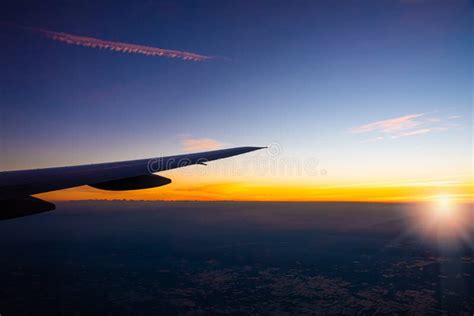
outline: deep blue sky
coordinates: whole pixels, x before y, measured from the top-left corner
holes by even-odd
[[[472,4],[468,1],[377,0],[369,1],[134,1],[127,4],[119,3],[98,4],[94,1],[12,2],[2,7],[1,22],[111,40],[223,57],[201,62],[128,54],[64,44],[6,24],[1,25],[1,153],[0,168],[4,170],[140,158],[163,153],[174,154],[184,151],[180,143],[183,138],[208,138],[230,145],[264,145],[277,141],[288,155],[300,157],[316,156],[334,176],[377,174],[383,170],[403,175],[409,177],[416,173],[420,176],[449,176],[468,173],[471,161],[472,103]],[[424,114],[415,121],[416,127],[403,128],[395,133],[378,129],[362,133],[350,132],[358,126],[412,114]]]

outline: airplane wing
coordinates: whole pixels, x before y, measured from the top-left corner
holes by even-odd
[[[239,147],[227,149],[188,154],[108,163],[40,169],[0,172],[0,220],[35,214],[56,209],[53,204],[31,196],[35,194],[84,185],[88,185],[99,189],[116,191],[125,190],[133,190],[151,188],[165,185],[171,183],[170,179],[154,174],[158,172],[198,164],[206,165],[206,162],[242,154],[263,148],[265,147]]]

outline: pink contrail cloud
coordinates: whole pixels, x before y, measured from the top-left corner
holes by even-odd
[[[181,135],[180,140],[182,149],[187,152],[200,151],[209,150],[213,150],[221,148],[227,144],[220,141],[214,139],[208,138],[196,138],[189,135]]]
[[[172,58],[176,58],[198,62],[212,59],[213,57],[189,52],[165,49],[161,48],[127,43],[104,40],[96,38],[83,36],[74,35],[66,33],[56,32],[38,28],[34,28],[21,26],[16,26],[18,27],[41,34],[47,38],[68,44],[102,49],[107,49],[116,52],[147,55],[148,56],[156,56]]]

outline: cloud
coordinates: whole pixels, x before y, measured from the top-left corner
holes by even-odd
[[[92,48],[105,49],[117,52],[163,57],[174,58],[199,62],[214,58],[212,57],[189,52],[166,49],[156,47],[133,44],[121,42],[109,41],[91,37],[81,36],[51,31],[43,29],[18,26],[17,27],[38,33],[47,38],[68,44]]]
[[[452,114],[445,119],[437,117],[430,117],[425,113],[415,113],[389,119],[377,121],[355,127],[349,130],[351,133],[358,134],[370,134],[374,137],[364,140],[360,143],[368,143],[377,142],[386,139],[394,139],[404,137],[421,135],[433,132],[441,132],[449,130],[454,127],[444,121],[460,117]]]
[[[392,137],[395,138],[410,136],[419,135],[428,133],[433,131],[435,129],[426,128],[422,128],[424,129],[419,129],[411,131],[400,133]]]
[[[221,148],[226,145],[226,144],[216,140],[209,138],[195,138],[188,136],[182,136],[180,140],[181,144],[181,148],[185,151],[189,152],[198,151],[212,150]]]
[[[414,128],[420,124],[415,119],[420,117],[425,114],[410,114],[395,118],[379,121],[374,122],[356,127],[351,129],[351,133],[363,133],[376,131],[384,133],[392,133],[409,129]]]

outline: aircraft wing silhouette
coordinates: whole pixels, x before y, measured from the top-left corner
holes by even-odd
[[[264,148],[265,147],[238,147],[227,149],[172,156],[126,161],[63,167],[0,172],[0,220],[35,214],[56,209],[53,204],[31,196],[35,194],[84,185],[88,185],[99,189],[116,191],[125,190],[133,190],[151,188],[165,185],[172,183],[170,179],[154,174],[158,172],[196,164],[205,164],[206,162],[242,154]]]

